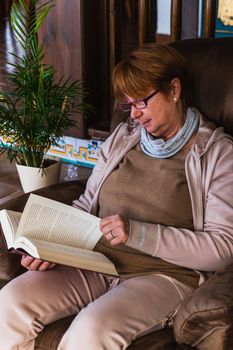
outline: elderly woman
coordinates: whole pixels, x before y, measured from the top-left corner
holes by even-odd
[[[62,266],[57,266],[26,256],[22,258],[22,263],[29,271],[10,282],[0,293],[0,319],[1,325],[0,340],[1,350],[34,350],[35,338],[45,325],[67,315],[76,314],[75,318],[59,345],[58,350],[83,350],[126,349],[133,339],[162,327],[179,306],[182,300],[198,286],[207,274],[227,264],[233,258],[233,144],[231,138],[204,118],[192,105],[186,75],[186,61],[170,46],[153,45],[137,51],[116,66],[113,75],[113,84],[120,110],[131,113],[129,122],[120,124],[102,146],[97,164],[88,182],[85,192],[73,205],[94,214],[102,218],[100,227],[103,234],[95,249],[107,255],[116,264],[120,278]]]

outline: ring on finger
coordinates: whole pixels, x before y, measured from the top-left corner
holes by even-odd
[[[109,232],[109,233],[112,239],[116,237],[112,234],[112,231]]]

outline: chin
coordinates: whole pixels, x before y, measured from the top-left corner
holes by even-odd
[[[154,136],[158,136],[158,129],[154,126],[150,124],[149,124],[144,128],[146,129],[148,133],[152,134]]]
[[[147,132],[153,136],[156,136],[156,133],[152,130],[150,128],[146,128]]]
[[[146,127],[144,128],[148,131],[147,132],[151,134],[154,133],[153,128],[152,129],[149,125]]]
[[[151,134],[153,136],[157,137],[158,136],[158,132],[157,132],[152,128],[148,127],[147,129],[146,127],[147,132]]]
[[[150,132],[148,131],[153,137],[158,138],[162,138],[163,140],[163,137],[159,132],[153,131]]]

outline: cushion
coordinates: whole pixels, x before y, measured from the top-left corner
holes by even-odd
[[[3,244],[1,233],[0,234],[0,288],[4,285],[4,281],[8,281],[14,277],[21,272],[20,259],[20,257],[14,254],[6,252],[5,249],[3,252],[2,246],[2,242]]]
[[[1,226],[0,227],[0,286],[2,286],[6,280],[7,281],[8,281],[19,273],[20,273],[22,269],[20,263],[20,256],[15,254],[9,253],[6,251],[5,244],[5,240],[2,233]]]
[[[62,337],[62,336],[68,328],[74,317],[75,316],[70,316],[61,319],[52,323],[45,327],[45,329],[40,333],[36,339],[36,341],[35,350],[56,350],[59,343]]]
[[[184,343],[192,346],[196,346],[198,350],[227,350],[232,349],[233,345],[233,263],[216,273],[211,277],[183,302],[175,319],[174,326],[174,334],[178,343]]]

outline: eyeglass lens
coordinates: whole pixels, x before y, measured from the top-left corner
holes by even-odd
[[[130,111],[132,106],[135,108],[139,109],[143,109],[143,108],[147,107],[148,100],[158,93],[158,91],[155,91],[152,93],[144,99],[139,99],[129,103],[120,103],[119,105],[119,109],[124,112],[126,112]]]

